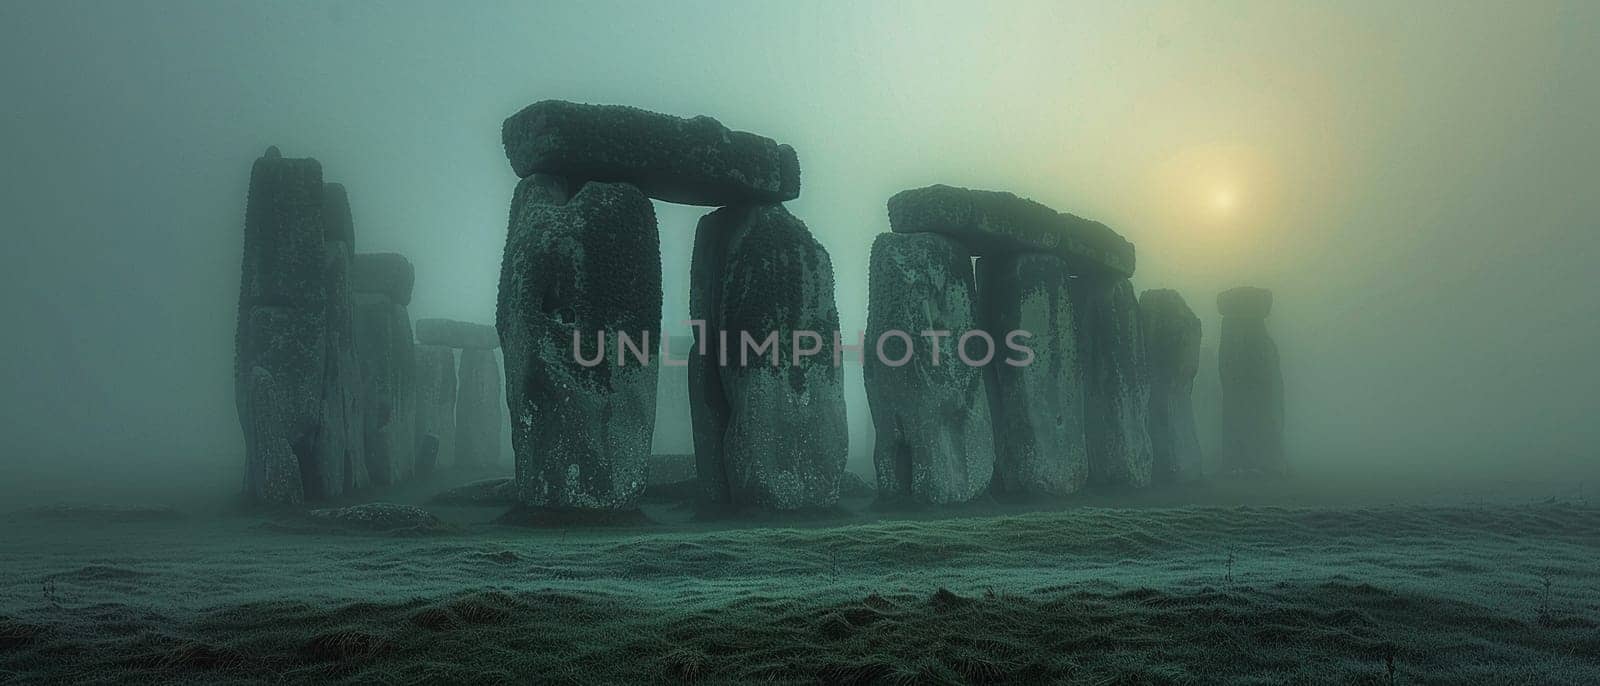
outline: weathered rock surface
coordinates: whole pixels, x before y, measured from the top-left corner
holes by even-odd
[[[412,297],[415,278],[414,266],[403,256],[393,253],[364,253],[355,255],[351,267],[351,283],[353,292],[382,294],[399,306],[409,306]]]
[[[982,323],[1004,353],[988,366],[995,449],[995,492],[1015,496],[1051,496],[1079,491],[1087,480],[1088,470],[1085,436],[1085,385],[1077,342],[1077,322],[1070,291],[1076,282],[1063,259],[1048,254],[1022,254],[980,258],[976,264]],[[1023,357],[1005,347],[1006,337],[1014,331],[1027,331],[1030,337],[1015,339],[1032,351],[1031,363],[1015,366],[1004,361]]]
[[[493,350],[479,349],[463,349],[460,354],[459,387],[456,409],[454,458],[457,465],[470,468],[491,466],[500,462],[502,425],[500,409],[505,397],[501,391],[501,370]]]
[[[1076,308],[1084,313],[1079,339],[1080,350],[1085,351],[1086,409],[1085,434],[1089,460],[1089,483],[1098,486],[1139,488],[1149,485],[1152,474],[1151,442],[1146,429],[1150,390],[1150,380],[1142,334],[1138,303],[1131,282],[1124,279],[1106,284],[1095,284],[1079,289]]]
[[[839,329],[831,258],[800,221],[779,204],[722,208],[702,218],[697,231],[691,278],[691,318],[706,321],[707,355],[691,354],[691,414],[696,427],[697,470],[706,489],[726,490],[707,494],[711,502],[778,510],[830,507],[836,503],[849,446],[841,369],[833,365],[829,340],[806,340],[802,345],[820,352],[795,360],[793,354],[795,331],[816,332],[826,338]],[[749,332],[756,346],[775,331],[774,349],[744,356],[742,332]],[[728,355],[724,364],[720,332],[728,333]]]
[[[415,469],[416,429],[416,385],[414,347],[409,315],[405,307],[394,302],[388,296],[374,293],[357,293],[354,297],[354,330],[365,402],[364,413],[366,463],[369,477],[375,484],[386,485],[398,483],[409,477]]]
[[[271,373],[263,367],[254,367],[246,378],[245,409],[240,415],[246,421],[245,430],[247,457],[244,486],[247,497],[256,503],[271,505],[290,505],[304,502],[304,491],[299,462],[291,449],[283,418],[283,401]]]
[[[416,321],[416,336],[419,343],[461,349],[493,350],[499,348],[500,344],[497,332],[493,326],[438,318],[427,318]]]
[[[631,185],[587,182],[569,200],[562,202],[561,184],[535,176],[518,187],[503,258],[497,308],[497,328],[503,347],[520,502],[536,508],[611,510],[633,509],[644,487],[655,413],[657,371],[630,358],[624,367],[616,354],[615,334],[623,331],[636,338],[648,333],[652,346],[659,335],[662,296],[659,241],[653,207],[645,195]],[[605,332],[607,346],[598,365],[585,367],[574,358],[574,333],[584,338],[583,358],[594,358],[598,333]]]
[[[1218,306],[1223,315],[1218,353],[1222,424],[1217,461],[1225,471],[1246,470],[1280,474],[1287,470],[1283,440],[1284,416],[1283,383],[1277,346],[1267,331],[1265,319],[1270,312],[1272,299],[1270,292],[1259,288],[1242,287],[1223,292],[1218,299]]]
[[[254,162],[247,199],[235,344],[236,405],[246,440],[246,493],[256,503],[278,504],[325,496],[323,460],[327,452],[324,445],[325,401],[329,383],[329,261],[322,217],[323,187],[320,164],[315,159],[284,159],[274,148]],[[290,470],[304,482],[290,488],[279,478]],[[271,386],[271,393],[253,389],[255,385]]]
[[[431,435],[438,444],[431,467],[448,468],[458,464],[455,458],[457,414],[457,376],[455,351],[451,348],[438,345],[419,345],[415,347],[417,375],[417,415],[416,428],[419,438]]]
[[[957,355],[958,335],[980,328],[976,315],[974,278],[967,250],[952,238],[932,233],[912,234],[884,233],[877,237],[871,250],[864,378],[876,434],[874,457],[880,499],[939,504],[967,502],[986,490],[994,473],[995,454],[985,368],[965,364]],[[898,361],[907,356],[905,338],[885,337],[880,360],[877,341],[889,330],[905,331],[912,339],[911,359],[902,366],[889,366],[883,360]],[[934,348],[922,331],[952,331],[939,340],[938,364],[934,364]],[[971,358],[982,358],[982,342],[970,342]]]
[[[333,495],[366,488],[370,483],[365,462],[363,388],[353,329],[353,295],[349,274],[354,254],[354,229],[345,189],[339,184],[325,183],[322,210],[327,262],[325,282],[327,299],[325,314],[326,371],[323,392],[323,427],[317,441],[318,463],[326,466],[321,471],[324,494]]]
[[[1135,247],[1103,224],[1054,210],[1044,205],[1006,192],[975,190],[942,185],[902,191],[889,199],[888,207],[891,229],[898,233],[939,233],[958,239],[974,256],[996,256],[1019,252],[1046,252],[1062,257],[1076,272],[1103,273],[1114,278],[1128,278],[1135,272]]]
[[[1170,483],[1198,479],[1201,474],[1201,449],[1196,426],[1192,395],[1200,360],[1201,322],[1177,291],[1161,289],[1144,291],[1140,298],[1140,310],[1151,383],[1150,403],[1147,418],[1147,430],[1152,446],[1152,480],[1157,483]]]
[[[539,174],[555,175],[576,181],[627,182],[654,198],[675,203],[716,206],[782,202],[798,197],[800,178],[796,153],[791,147],[754,134],[730,130],[711,117],[686,119],[625,106],[579,104],[548,99],[531,105],[505,120],[501,134],[508,159],[519,178]]]

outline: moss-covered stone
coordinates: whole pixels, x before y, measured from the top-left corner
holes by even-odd
[[[658,340],[661,311],[661,268],[655,215],[649,199],[635,187],[619,183],[587,183],[565,202],[555,185],[541,185],[541,193],[519,185],[503,258],[497,309],[497,329],[503,345],[519,500],[535,508],[632,509],[644,487],[654,421],[657,371],[630,358],[624,366],[616,354],[616,333],[625,332],[636,341],[648,334],[651,345]],[[594,356],[596,336],[603,332],[607,342],[598,365],[585,367],[574,358],[574,333],[582,337],[584,358]]]
[[[876,434],[874,457],[880,499],[942,504],[966,502],[987,490],[994,472],[995,451],[984,368],[966,365],[958,356],[959,335],[980,328],[975,308],[976,296],[971,261],[964,247],[943,235],[884,233],[873,242],[869,272],[869,307],[865,346],[864,380]],[[940,339],[937,365],[930,341],[920,334],[924,331],[948,331],[953,333]],[[904,338],[886,337],[880,358],[877,342],[891,329],[907,333],[914,344],[907,352]],[[909,361],[898,367],[884,363],[904,359],[909,351]]]
[[[828,337],[839,327],[831,259],[802,222],[778,204],[723,208],[700,220],[691,278],[691,317],[706,320],[706,357],[691,351],[691,412],[696,432],[697,471],[712,503],[777,510],[831,507],[838,502],[840,481],[849,448],[841,369],[833,365]],[[815,332],[824,337],[821,353],[793,359],[795,331]],[[774,333],[775,350],[747,356],[742,352],[745,331],[759,344]],[[727,332],[727,356],[723,357],[722,332]],[[803,345],[814,348],[816,340],[807,339]]]
[[[1141,488],[1150,484],[1152,465],[1151,442],[1146,429],[1150,390],[1150,377],[1142,335],[1138,302],[1131,282],[1125,279],[1107,283],[1093,283],[1076,290],[1075,304],[1084,314],[1079,337],[1080,349],[1085,351],[1086,407],[1086,442],[1089,460],[1089,483],[1096,486]]]
[[[1077,282],[1061,258],[1044,253],[979,258],[977,265],[981,320],[1002,350],[1003,359],[989,364],[996,459],[994,490],[999,494],[1024,497],[1066,495],[1080,490],[1088,478],[1084,422],[1085,386],[1077,343],[1077,323],[1070,292]],[[1010,365],[1005,359],[1022,360],[1022,354],[1006,349],[1006,337],[1013,331],[1026,331],[1029,335],[1016,341],[1031,350],[1032,358],[1026,365]]]
[[[703,116],[686,119],[625,106],[579,104],[555,100],[535,102],[504,121],[501,133],[508,160],[519,177],[543,173],[568,178],[578,185],[590,181],[631,183],[652,198],[684,204],[717,206],[787,201],[798,197],[800,180],[798,160],[793,148],[761,136],[729,129],[713,118]]]
[[[1170,483],[1198,479],[1201,474],[1201,450],[1195,423],[1192,396],[1194,381],[1198,371],[1202,328],[1200,321],[1176,290],[1146,290],[1140,296],[1140,309],[1151,382],[1150,402],[1147,417],[1147,432],[1151,439],[1153,482]]]
[[[1076,272],[1102,273],[1119,278],[1131,277],[1135,267],[1135,247],[1104,224],[1054,210],[1044,205],[1006,192],[974,190],[943,185],[935,185],[901,192],[888,200],[888,212],[892,231],[900,233],[939,233],[958,239],[974,256],[996,256],[1019,252],[1047,252],[1064,258]]]

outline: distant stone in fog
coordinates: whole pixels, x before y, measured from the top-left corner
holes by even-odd
[[[878,236],[871,251],[864,377],[868,399],[877,433],[874,456],[880,498],[938,504],[966,502],[987,489],[994,472],[995,453],[984,368],[965,364],[957,355],[958,336],[980,328],[975,311],[975,288],[968,250],[954,240],[941,235],[885,233]],[[953,332],[940,340],[938,365],[933,364],[933,347],[920,333],[931,329]],[[905,331],[911,338],[911,351],[902,337],[886,337],[881,360],[876,342],[889,330]],[[971,359],[980,359],[985,351],[981,338],[969,341]],[[889,366],[883,359],[897,362],[910,356],[904,366]]]
[[[356,292],[382,294],[396,305],[409,306],[412,296],[415,278],[414,266],[403,256],[393,253],[365,253],[355,255],[352,265],[351,275],[352,289]]]
[[[831,258],[803,223],[779,204],[723,208],[703,217],[698,226],[691,276],[691,318],[705,320],[705,357],[690,350],[691,418],[695,425],[697,467],[710,502],[777,510],[828,507],[838,503],[840,478],[848,455],[848,435],[841,369],[832,364],[832,340],[803,339],[802,348],[818,352],[794,361],[794,332],[806,331],[828,336],[839,329]],[[756,347],[775,332],[772,349],[746,353],[741,332],[749,332]],[[727,332],[725,349],[719,332]]]
[[[973,256],[996,256],[1020,252],[1045,252],[1063,258],[1075,271],[1124,279],[1133,274],[1135,266],[1135,247],[1104,224],[1054,210],[1044,205],[1006,192],[975,190],[943,185],[935,185],[901,192],[890,198],[888,208],[891,229],[897,233],[938,233],[959,240]]]
[[[1021,254],[1012,256],[984,257],[976,262],[983,324],[1006,354],[1005,337],[1010,331],[1025,331],[1032,335],[1017,341],[1033,351],[1032,363],[1020,366],[1001,361],[989,364],[996,459],[994,491],[1021,496],[1070,494],[1082,488],[1088,475],[1084,420],[1085,386],[1077,339],[1077,319],[1070,296],[1076,280],[1062,259],[1048,254]]]
[[[454,460],[457,465],[467,468],[483,468],[500,464],[502,426],[500,409],[506,398],[501,392],[501,370],[493,350],[477,349],[465,349],[460,352],[459,391],[457,398]]]
[[[354,330],[365,398],[365,440],[369,478],[377,485],[396,484],[411,476],[415,467],[416,429],[416,390],[414,344],[408,310],[383,294],[365,292],[354,295]]]
[[[652,198],[677,203],[715,206],[781,202],[798,197],[800,181],[798,160],[793,148],[755,134],[730,130],[711,117],[686,119],[625,106],[579,104],[555,100],[535,102],[504,121],[502,139],[508,159],[519,178],[537,174],[555,175],[574,181],[577,187],[588,181],[631,183]]]
[[[1147,426],[1152,446],[1152,479],[1159,484],[1197,479],[1201,474],[1201,451],[1193,408],[1192,393],[1200,359],[1201,321],[1188,306],[1178,292],[1171,290],[1148,290],[1141,293],[1140,304],[1144,339],[1150,371],[1151,389]]]
[[[1086,444],[1088,449],[1090,485],[1139,488],[1149,485],[1152,477],[1152,448],[1147,428],[1150,388],[1150,377],[1142,335],[1138,302],[1131,282],[1124,279],[1077,290],[1076,309],[1082,312],[1079,343],[1086,359]]]
[[[417,420],[416,429],[418,436],[433,435],[438,444],[432,467],[447,468],[457,465],[455,454],[457,425],[457,377],[456,356],[453,348],[437,345],[419,345],[415,347],[417,375]],[[418,320],[418,331],[422,329],[421,323],[430,320]]]
[[[497,328],[503,346],[519,500],[533,507],[614,510],[633,509],[645,483],[655,412],[657,372],[630,358],[624,366],[616,354],[616,333],[626,332],[637,341],[648,333],[650,346],[658,339],[661,314],[661,267],[655,215],[649,199],[635,187],[620,183],[586,183],[567,201],[561,191],[567,185],[549,179],[550,183],[520,184],[511,214],[499,285]],[[574,354],[574,332],[583,339],[582,353],[586,360],[601,352],[604,358],[592,367],[578,363]],[[608,350],[596,351],[596,335],[604,331]]]
[[[500,347],[499,335],[493,326],[471,323],[448,319],[427,318],[416,320],[416,337],[419,344],[443,346],[460,349],[494,350]]]
[[[1222,411],[1222,427],[1216,461],[1224,470],[1281,473],[1286,472],[1283,438],[1284,416],[1283,384],[1277,347],[1267,330],[1265,320],[1272,308],[1272,294],[1263,288],[1240,287],[1221,293],[1218,298],[1218,307],[1223,316],[1218,354],[1218,366]]]

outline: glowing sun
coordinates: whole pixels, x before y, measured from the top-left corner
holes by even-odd
[[[1209,200],[1210,208],[1215,212],[1224,214],[1229,213],[1237,207],[1238,199],[1236,194],[1232,189],[1226,188],[1219,188],[1212,191]]]

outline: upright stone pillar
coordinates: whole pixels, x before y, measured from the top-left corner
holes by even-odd
[[[354,255],[354,226],[346,190],[341,184],[327,182],[324,186],[322,218],[327,249],[327,314],[326,319],[327,369],[324,390],[324,430],[319,444],[320,462],[329,466],[324,472],[325,491],[330,495],[367,488],[370,482],[365,461],[363,384],[354,335],[351,272]]]
[[[566,182],[537,173],[522,180],[515,195],[501,273],[496,324],[503,347],[519,500],[527,506],[552,509],[633,510],[644,487],[655,413],[657,372],[634,356],[622,357],[618,351],[620,333],[648,351],[658,339],[662,302],[659,240],[653,207],[643,193],[627,183],[586,182],[568,199]]]
[[[1027,332],[1027,338],[1017,338],[1033,352],[1026,365],[996,361],[989,364],[996,459],[994,489],[997,494],[1015,496],[1057,496],[1078,492],[1087,481],[1088,469],[1084,422],[1085,387],[1077,340],[1077,318],[1070,295],[1076,280],[1064,260],[1050,254],[1021,254],[979,258],[977,265],[980,320],[996,341],[1002,342],[1014,332]]]
[[[419,471],[450,468],[456,465],[455,453],[457,426],[457,375],[455,349],[445,346],[424,344],[416,347],[418,389],[416,430],[420,447],[425,436],[432,436],[436,446],[431,464],[424,459],[418,466]],[[419,333],[422,329],[422,319],[417,326]]]
[[[1272,292],[1260,288],[1240,287],[1223,292],[1217,299],[1222,319],[1218,358],[1218,367],[1222,409],[1222,433],[1217,461],[1226,470],[1283,474],[1286,470],[1283,439],[1284,417],[1283,383],[1277,347],[1267,330],[1265,321],[1272,308]]]
[[[691,417],[696,429],[697,470],[711,502],[776,510],[830,507],[838,502],[840,481],[848,454],[848,434],[841,369],[833,364],[830,339],[839,327],[831,259],[805,226],[781,205],[725,207],[702,218],[697,232],[691,280],[691,317],[706,323],[696,334],[699,344],[691,354]]]
[[[252,502],[281,504],[329,498],[363,485],[364,473],[350,464],[361,449],[360,434],[352,429],[359,420],[354,354],[350,339],[350,303],[345,270],[353,232],[342,187],[323,183],[320,164],[315,159],[285,159],[272,147],[253,167],[247,204],[236,339],[236,398],[242,427],[246,434],[246,495]],[[281,483],[291,470],[301,482],[291,489]],[[277,464],[286,460],[294,463],[293,470]]]
[[[417,394],[414,340],[407,306],[410,302],[415,273],[408,260],[398,254],[357,254],[352,263],[352,288],[355,292],[354,332],[366,403],[364,415],[366,458],[369,478],[377,485],[393,485],[410,478],[415,469],[417,438],[415,423]]]
[[[1147,290],[1140,295],[1140,306],[1145,344],[1150,370],[1151,388],[1147,425],[1152,447],[1152,480],[1157,483],[1170,483],[1194,480],[1201,476],[1201,449],[1196,427],[1192,394],[1200,358],[1201,322],[1175,290]]]
[[[1084,314],[1078,342],[1085,352],[1086,398],[1086,444],[1088,449],[1089,483],[1103,487],[1144,487],[1150,484],[1152,476],[1152,448],[1147,428],[1150,382],[1137,299],[1130,280],[1122,279],[1106,283],[1089,283],[1080,289],[1079,303]]]
[[[501,371],[493,349],[468,348],[461,350],[459,392],[457,398],[455,425],[455,462],[463,468],[476,469],[493,467],[499,462],[501,450],[501,417],[500,408],[505,401],[501,391]]]
[[[980,327],[974,307],[976,296],[971,264],[966,248],[950,238],[931,233],[915,234],[885,233],[875,239],[870,259],[868,323],[865,338],[864,381],[877,435],[874,456],[880,498],[932,504],[966,503],[986,490],[995,472],[995,453],[984,367],[966,365],[957,354],[961,336]],[[923,331],[946,331],[935,349]],[[981,342],[972,344],[975,355],[982,355]]]

